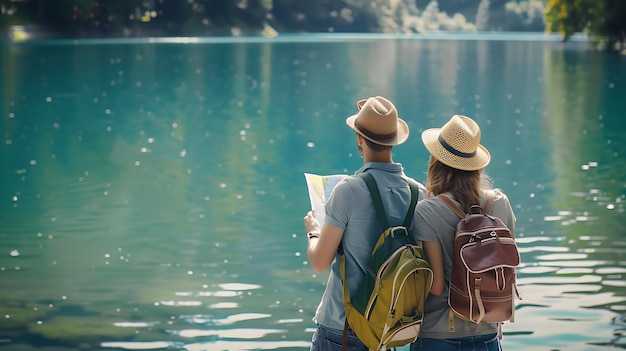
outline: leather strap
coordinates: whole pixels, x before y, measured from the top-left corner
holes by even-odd
[[[475,323],[481,323],[485,315],[485,310],[481,295],[481,282],[482,282],[481,278],[475,278],[475,286],[474,290],[479,310],[479,316]]]
[[[454,202],[447,196],[443,194],[436,195],[436,197],[446,204],[451,210],[455,212],[459,218],[464,218],[465,214],[458,205]],[[489,190],[485,192],[487,193],[486,202],[484,209],[484,214],[491,214],[495,200],[495,193],[493,190]]]
[[[440,194],[436,196],[438,198],[443,202],[460,218],[465,218],[465,214],[456,203],[453,202],[448,196],[441,194]]]

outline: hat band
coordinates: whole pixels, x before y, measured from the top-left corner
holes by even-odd
[[[359,131],[360,132],[367,137],[376,140],[387,140],[396,136],[397,135],[397,131],[387,134],[380,134],[374,133],[359,125],[358,120],[355,120],[355,126]]]
[[[476,155],[476,151],[469,153],[462,152],[455,149],[450,145],[442,138],[441,134],[440,135],[439,133],[438,140],[443,147],[448,151],[457,156],[464,158],[470,158],[475,156]]]

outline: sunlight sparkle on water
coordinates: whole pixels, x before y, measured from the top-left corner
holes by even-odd
[[[568,254],[552,254],[537,256],[537,259],[540,260],[550,261],[551,260],[568,260],[566,259],[574,260],[576,259],[583,260],[587,258],[587,254],[570,253],[566,253]]]
[[[590,268],[581,268],[577,267],[579,268],[566,268],[558,269],[555,274],[593,274],[594,270]]]
[[[200,292],[199,291],[198,296],[214,297],[234,297],[242,295],[243,294],[239,291],[208,291],[204,292]]]
[[[603,280],[602,283],[603,285],[617,287],[626,287],[626,281],[622,280]]]
[[[182,337],[189,337],[193,338],[198,337],[212,336],[216,336],[222,338],[249,339],[255,339],[259,338],[264,337],[269,334],[281,333],[286,332],[285,330],[273,329],[263,329],[243,328],[238,329],[214,330],[193,329],[187,330],[181,330],[178,334]]]
[[[238,322],[253,320],[267,318],[271,317],[271,314],[253,313],[240,313],[242,314],[237,314],[226,317],[222,319],[215,319],[215,323],[219,325],[229,325],[234,324]]]
[[[114,326],[119,327],[137,328],[150,327],[157,325],[160,322],[118,322],[114,323]]]
[[[582,260],[578,261],[559,261],[543,262],[539,262],[540,265],[552,266],[567,267],[589,267],[605,265],[608,262],[604,261]]]
[[[209,308],[214,309],[232,309],[240,307],[238,303],[230,302],[220,302],[218,303],[212,304],[208,306]]]
[[[596,273],[601,274],[626,274],[626,268],[622,267],[606,267],[602,268],[598,268],[596,271]]]
[[[224,283],[222,284],[218,284],[219,287],[225,290],[249,290],[258,289],[262,287],[259,285],[254,284],[236,283]]]
[[[100,344],[101,347],[106,348],[118,348],[130,350],[143,350],[164,349],[169,348],[174,345],[169,342],[164,342],[158,341],[156,342],[104,342]]]
[[[569,248],[568,247],[558,246],[553,247],[549,246],[537,246],[533,247],[522,247],[518,248],[519,253],[524,253],[537,251],[552,252],[568,252]]]
[[[203,302],[197,301],[160,301],[159,304],[167,306],[182,306],[186,307],[191,306],[201,306]]]
[[[549,237],[519,237],[521,238],[517,238],[514,240],[518,243],[531,243],[539,241],[556,241],[555,238]]]
[[[607,237],[605,236],[597,236],[581,235],[579,238],[580,240],[591,241],[591,240],[596,241],[607,240]]]
[[[281,350],[304,349],[309,348],[311,344],[310,340],[308,341],[221,341],[206,343],[197,343],[185,345],[185,351],[211,351],[234,350],[244,351],[251,350],[272,350],[283,349]]]
[[[533,267],[526,267],[520,268],[517,270],[519,273],[528,274],[543,274],[556,271],[558,269],[557,267],[539,266],[535,266]]]
[[[593,283],[599,283],[603,280],[601,277],[593,275],[585,275],[583,276],[546,276],[523,278],[525,279],[519,279],[520,286],[523,282],[524,285],[537,284],[555,285],[555,286],[571,284],[575,284],[580,286],[585,291],[596,291],[600,289],[600,287],[596,285],[593,285]]]

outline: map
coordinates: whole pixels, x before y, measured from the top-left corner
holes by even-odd
[[[309,173],[304,173],[309,194],[311,208],[315,213],[317,219],[320,224],[320,228],[322,228],[325,220],[325,205],[334,187],[343,179],[348,176],[344,174],[326,175],[321,175]]]

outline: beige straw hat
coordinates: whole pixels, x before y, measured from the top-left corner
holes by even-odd
[[[425,146],[434,158],[446,165],[459,170],[472,171],[481,169],[487,166],[490,161],[490,154],[486,148],[480,144],[481,131],[477,123],[468,117],[460,115],[454,115],[449,121],[440,128],[433,128],[425,130],[422,134],[422,140]]]
[[[397,145],[407,141],[409,134],[409,129],[407,123],[398,117],[397,109],[392,102],[385,98],[380,96],[376,96],[356,102],[359,110],[358,114],[351,116],[346,119],[346,124],[366,139],[377,144],[389,146]]]

